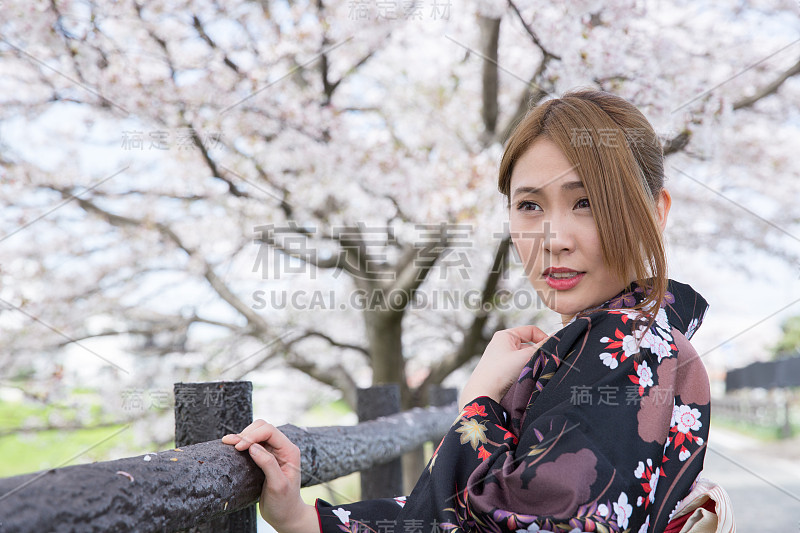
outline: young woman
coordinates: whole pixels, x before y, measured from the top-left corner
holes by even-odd
[[[662,147],[650,124],[634,106],[619,97],[599,91],[575,91],[537,106],[521,121],[510,138],[500,165],[499,190],[507,197],[512,242],[541,301],[561,315],[564,327],[550,336],[531,325],[496,332],[460,396],[461,412],[440,444],[411,494],[406,498],[372,500],[335,507],[320,499],[313,507],[299,498],[299,450],[276,428],[259,419],[237,435],[227,435],[222,441],[248,450],[267,476],[260,503],[263,517],[282,533],[358,531],[392,532],[467,531],[604,531],[663,532],[694,484],[702,468],[709,423],[709,383],[705,369],[689,341],[709,306],[690,286],[667,279],[662,235],[672,199],[664,187]]]

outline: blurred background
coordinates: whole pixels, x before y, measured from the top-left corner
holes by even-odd
[[[708,367],[714,399],[706,474],[729,490],[740,527],[747,532],[769,516],[774,531],[797,531],[798,479],[800,303],[800,3],[794,0],[706,1],[339,1],[206,0],[184,1],[4,0],[0,10],[0,476],[138,454],[173,446],[173,383],[245,379],[254,382],[254,415],[280,425],[353,424],[356,389],[378,383],[399,383],[403,408],[426,405],[429,386],[462,384],[495,330],[529,323],[554,333],[561,321],[538,301],[508,243],[507,211],[496,184],[500,155],[509,131],[530,107],[578,86],[607,90],[633,101],[652,122],[663,144],[673,206],[666,234],[671,278],[691,284],[712,306],[692,342]],[[337,502],[359,498],[356,474],[304,493]]]

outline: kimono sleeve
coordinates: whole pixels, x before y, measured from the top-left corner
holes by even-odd
[[[397,529],[392,527],[396,518],[406,501],[405,495],[393,498],[382,498],[366,500],[342,505],[332,505],[323,499],[319,498],[314,502],[318,514],[321,533],[329,533],[383,531],[391,531]]]

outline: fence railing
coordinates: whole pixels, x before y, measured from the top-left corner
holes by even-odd
[[[797,422],[794,418],[797,411],[793,394],[787,392],[780,398],[767,398],[755,399],[742,395],[733,395],[712,399],[712,413],[716,416],[736,422],[744,422],[751,425],[766,428],[779,428],[779,436],[785,438],[792,436],[792,425]]]
[[[265,477],[246,452],[240,452],[218,440],[224,434],[239,431],[253,419],[250,382],[218,382],[194,384],[175,384],[176,448],[122,459],[71,466],[0,479],[0,533],[36,531],[125,531],[162,532],[187,530],[255,532],[253,507],[258,498]],[[305,487],[328,481],[393,460],[446,433],[457,414],[456,405],[444,407],[418,408],[350,426],[303,428],[287,424],[279,428],[301,449],[301,484]],[[215,404],[207,400],[209,390],[219,396]],[[243,518],[231,520],[232,513],[247,510]],[[200,438],[206,441],[188,445],[180,443]]]

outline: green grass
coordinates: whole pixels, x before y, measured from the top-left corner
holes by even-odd
[[[0,402],[0,433],[8,433],[0,437],[0,456],[3,460],[0,464],[0,477],[6,477],[48,469],[109,459],[112,455],[118,457],[134,455],[147,450],[135,450],[124,444],[130,440],[123,430],[119,435],[113,435],[124,428],[125,424],[112,424],[93,428],[72,430],[16,431],[18,427],[33,426],[46,426],[52,418],[64,425],[77,420],[77,407],[66,405],[38,405],[20,402]],[[102,408],[99,404],[88,405],[91,423],[99,425]]]
[[[319,403],[315,404],[305,412],[295,424],[310,427],[320,426],[341,425],[341,421],[344,417],[353,413],[352,409],[349,406],[344,400],[340,399],[335,401],[323,404]]]
[[[124,431],[118,435],[108,438],[126,426],[120,425],[100,428],[76,430],[65,432],[53,430],[9,435],[0,438],[0,455],[4,460],[0,467],[0,477],[6,477],[48,469],[108,459],[114,449],[118,449],[120,440],[124,439]]]
[[[48,418],[53,415],[65,420],[74,420],[75,416],[74,411],[63,407],[54,405],[38,406],[15,402],[4,402],[0,401],[0,430],[6,430],[26,425],[45,424]]]

